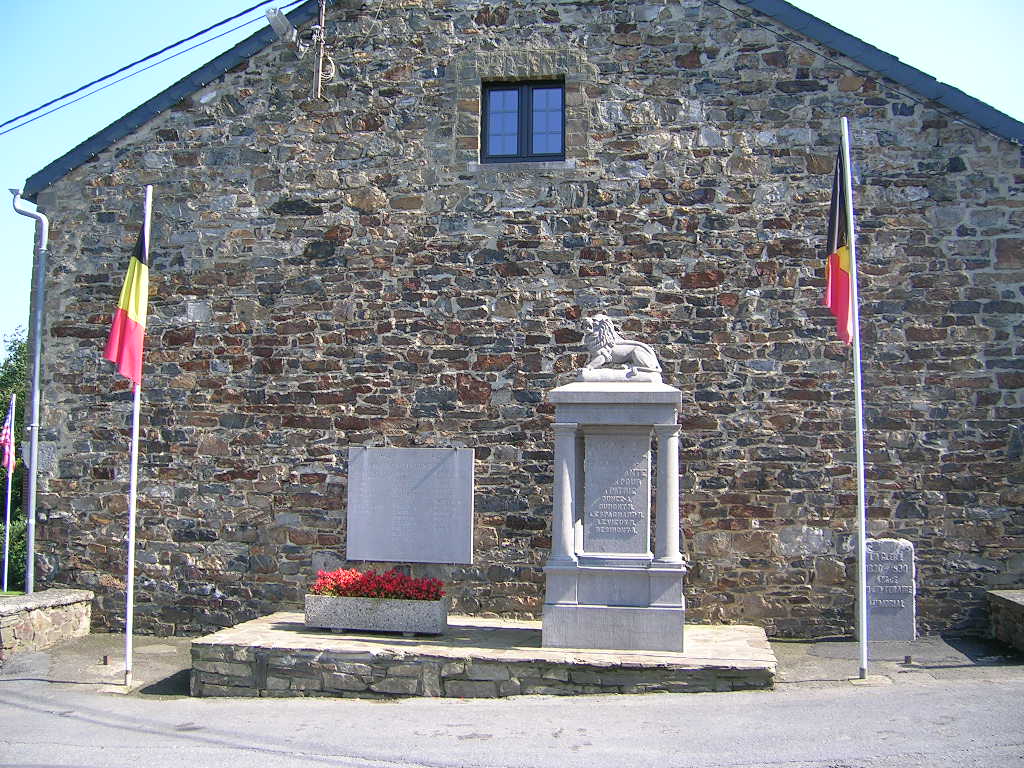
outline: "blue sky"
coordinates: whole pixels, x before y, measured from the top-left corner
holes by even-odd
[[[255,4],[256,0],[178,0],[172,3],[147,3],[136,0],[24,0],[4,5],[5,20],[0,51],[0,123]],[[855,3],[832,0],[790,0],[795,5],[1019,119],[1024,121],[1024,89],[1019,80],[1019,31],[1024,28],[1024,0],[859,0]],[[6,336],[20,326],[27,328],[33,236],[33,221],[13,213],[8,188],[21,187],[27,177],[164,88],[265,24],[261,8],[203,38],[249,21],[255,22],[47,117],[0,137],[0,232],[5,278],[0,285],[0,336]]]

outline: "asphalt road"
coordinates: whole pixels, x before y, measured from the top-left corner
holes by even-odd
[[[102,642],[93,639],[80,646],[78,655],[62,650],[13,657],[0,671],[0,766],[114,768],[301,766],[344,766],[353,768],[479,766],[483,768],[745,767],[826,768],[1024,766],[1024,662],[999,647],[928,639],[878,652],[868,681],[849,681],[856,674],[855,645],[848,643],[775,643],[780,663],[779,686],[770,692],[574,697],[517,697],[500,700],[191,699],[180,693],[187,640],[140,638],[138,663],[154,680],[127,696],[108,684],[117,667],[98,667]]]

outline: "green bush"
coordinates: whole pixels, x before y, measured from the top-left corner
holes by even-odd
[[[24,589],[24,578],[26,547],[26,520],[20,515],[12,515],[11,525],[8,573],[8,589],[12,591]],[[2,551],[4,532],[3,514],[0,510],[0,577],[2,577]]]

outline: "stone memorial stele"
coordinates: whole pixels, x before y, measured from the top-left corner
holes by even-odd
[[[347,524],[347,559],[352,560],[462,564],[472,564],[474,468],[474,451],[470,448],[411,448],[349,447],[349,462]]]
[[[551,390],[548,400],[555,405],[555,436],[552,541],[551,554],[544,568],[546,587],[541,641],[545,647],[672,651],[683,650],[684,602],[682,587],[686,566],[680,552],[678,493],[678,415],[682,392],[661,382],[661,368],[654,350],[648,344],[621,338],[609,317],[599,315],[584,320],[585,339],[591,357],[574,382]],[[656,490],[655,551],[651,550],[651,485]],[[652,482],[652,437],[657,443],[657,471]]]
[[[916,593],[914,547],[910,541],[903,539],[869,539],[866,544],[866,580],[869,641],[896,640],[916,640]]]

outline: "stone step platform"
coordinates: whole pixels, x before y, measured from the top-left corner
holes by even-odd
[[[992,637],[1024,653],[1024,589],[1008,589],[1006,590],[991,590],[987,593],[990,612]]]
[[[303,613],[279,612],[192,641],[191,695],[199,697],[227,696],[268,697],[321,696],[367,698],[422,697],[487,698],[534,694],[573,695],[608,693],[699,692],[773,688],[777,661],[762,629],[751,626],[686,626],[684,653],[541,648],[541,622],[450,616],[446,634],[427,637],[348,632],[341,634],[305,628]]]

